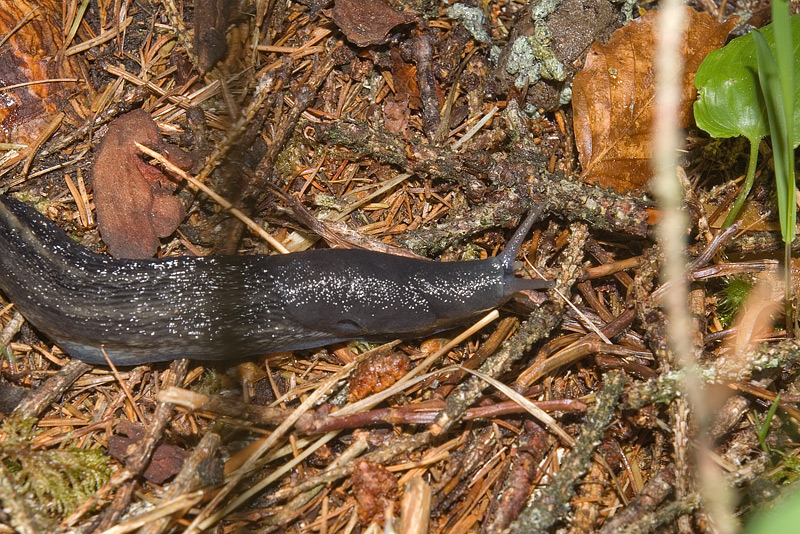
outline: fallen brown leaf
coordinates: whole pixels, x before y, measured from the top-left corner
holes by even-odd
[[[653,10],[616,31],[605,46],[594,42],[587,56],[583,70],[575,76],[573,90],[574,131],[584,179],[623,192],[627,190],[640,191],[646,187],[651,175],[650,159],[652,152],[655,83],[654,54],[658,11]],[[681,125],[685,127],[691,118],[691,105],[695,98],[694,77],[696,70],[707,54],[723,45],[738,18],[732,17],[720,24],[706,13],[699,13],[686,6],[687,29],[684,35],[682,48],[684,67],[682,81]]]
[[[188,170],[192,163],[188,155],[177,148],[164,142],[156,125],[149,113],[143,110],[134,110],[112,121],[98,151],[92,172],[95,204],[99,231],[112,256],[123,258],[150,258],[158,251],[159,238],[171,235],[183,219],[184,209],[178,198],[172,195],[177,185],[156,169],[143,161],[134,143],[138,142],[151,148],[159,148],[173,163]]]
[[[377,44],[381,44],[387,41],[389,32],[396,26],[414,21],[413,15],[396,11],[385,0],[336,0],[334,7],[330,12],[326,11],[345,35],[349,41],[361,47]]]
[[[150,462],[142,475],[148,481],[161,484],[179,472],[184,462],[190,453],[184,449],[172,444],[160,443],[156,448]],[[141,441],[145,435],[144,428],[127,420],[122,419],[116,429],[116,433],[108,439],[109,454],[124,464],[128,458],[129,447]]]
[[[387,131],[397,134],[402,134],[408,126],[411,109],[420,109],[421,105],[419,93],[419,86],[416,78],[417,70],[414,64],[405,62],[401,57],[398,46],[391,49],[391,70],[394,95],[387,98],[384,102],[384,123]]]
[[[399,101],[403,102],[409,107],[413,109],[420,109],[421,105],[420,98],[420,92],[417,77],[417,67],[412,63],[405,62],[402,58],[398,47],[393,47],[391,54],[391,69],[394,91]]]

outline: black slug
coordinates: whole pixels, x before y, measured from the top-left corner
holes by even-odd
[[[500,256],[480,261],[432,262],[361,250],[316,250],[286,255],[188,257],[142,260],[119,260],[95,254],[71,240],[61,229],[27,205],[0,194],[0,289],[33,325],[73,357],[90,363],[105,364],[101,346],[116,365],[132,365],[182,358],[209,360],[230,359],[271,352],[315,347],[350,339],[383,339],[416,337],[439,330],[498,306],[518,290],[550,287],[550,281],[515,278],[512,261],[535,217],[529,216]]]

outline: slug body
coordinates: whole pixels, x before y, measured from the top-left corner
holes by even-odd
[[[132,365],[182,358],[221,360],[279,351],[309,348],[351,339],[383,339],[420,336],[450,326],[495,307],[519,290],[550,287],[549,281],[516,279],[512,271],[514,257],[534,217],[529,217],[500,256],[481,261],[431,262],[360,250],[316,250],[286,255],[197,257],[139,260],[119,260],[95,254],[74,242],[62,230],[31,207],[0,194],[0,288],[30,322],[73,357],[92,363],[106,363],[101,346],[116,365]]]

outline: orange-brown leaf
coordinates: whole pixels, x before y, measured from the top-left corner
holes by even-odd
[[[615,32],[606,46],[594,42],[587,56],[583,70],[575,76],[573,88],[574,129],[584,179],[621,191],[644,189],[651,175],[652,133],[654,111],[655,75],[654,63],[657,11],[650,11]],[[699,13],[686,6],[687,27],[682,46],[684,72],[681,82],[683,93],[681,108],[681,124],[686,127],[691,117],[691,104],[695,98],[694,75],[705,56],[713,50],[722,46],[736,22],[735,16],[722,23],[715,22],[707,13]]]
[[[58,78],[81,78],[81,67],[77,56],[64,56],[60,51],[63,40],[63,31],[60,25],[63,3],[55,0],[15,0],[2,2],[0,9],[0,35],[8,39],[0,50],[0,86],[24,85],[0,94],[0,141],[27,144],[33,142],[47,127],[58,112],[71,109],[67,104],[73,92],[82,88],[74,82],[35,83]],[[32,12],[31,18],[19,28],[14,28]]]
[[[136,146],[136,142],[161,150],[178,166],[188,170],[192,165],[192,159],[179,148],[164,142],[157,126],[149,113],[140,108],[120,116],[110,123],[96,156],[92,172],[94,193],[98,228],[110,254],[114,257],[144,259],[152,257],[157,251],[160,243],[158,238],[168,236],[174,232],[184,217],[184,208],[179,198],[172,195],[177,185],[159,170],[143,161]]]

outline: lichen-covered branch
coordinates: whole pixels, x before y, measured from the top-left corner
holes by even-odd
[[[511,365],[530,349],[538,341],[547,337],[560,322],[565,305],[561,299],[555,299],[536,309],[520,327],[518,331],[505,343],[497,353],[488,359],[479,367],[479,371],[493,377],[497,377],[509,369]],[[450,393],[446,401],[445,408],[431,427],[431,431],[435,436],[445,433],[455,422],[459,420],[470,406],[481,394],[488,384],[476,376],[472,376],[461,385]],[[561,274],[556,286],[563,292],[575,282],[583,253],[583,245],[588,235],[586,226],[575,226],[570,237],[570,242],[564,255]]]
[[[583,431],[561,465],[558,473],[546,487],[531,496],[528,506],[511,526],[510,530],[511,534],[522,533],[539,533],[550,532],[550,528],[569,511],[569,503],[577,485],[590,464],[595,448],[599,444],[605,430],[613,415],[628,379],[618,373],[610,373],[604,376],[603,387],[597,395],[597,403],[589,413]]]
[[[410,232],[397,241],[419,253],[435,253],[449,246],[453,241],[491,226],[501,225],[529,210],[533,204],[542,205],[547,212],[571,222],[582,221],[599,230],[646,236],[650,231],[651,205],[640,198],[587,184],[567,180],[561,172],[551,173],[547,171],[547,160],[543,155],[529,152],[512,156],[493,155],[481,150],[457,152],[445,147],[439,147],[412,141],[408,142],[384,130],[358,122],[341,121],[316,126],[317,140],[323,143],[344,147],[354,152],[355,156],[397,166],[406,172],[415,173],[467,185],[476,180],[488,181],[491,187],[482,204],[473,205],[469,216],[457,221],[457,230],[453,229],[452,222]]]

